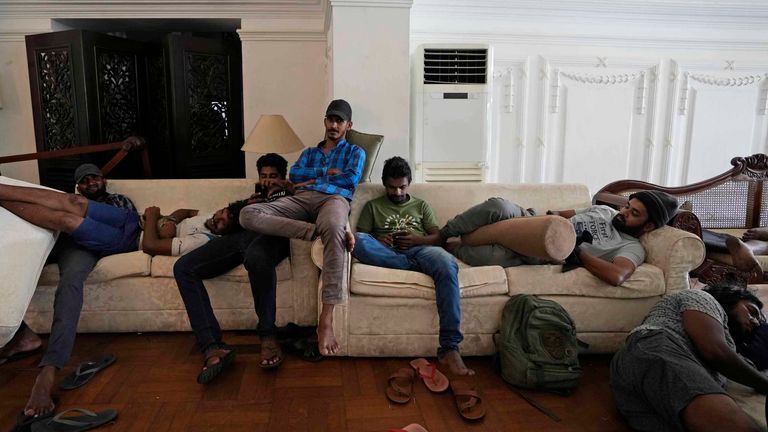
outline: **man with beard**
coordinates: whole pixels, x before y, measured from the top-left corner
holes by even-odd
[[[765,318],[761,311],[763,304],[756,296],[745,288],[727,284],[703,289],[685,289],[665,297],[651,310],[641,325],[632,331],[624,346],[614,357],[611,363],[610,385],[617,408],[633,430],[644,431],[688,430],[693,431],[757,431],[761,429],[734,401],[725,391],[726,377],[764,394],[768,393],[768,378],[737,354],[736,345],[753,335]]]
[[[433,278],[439,319],[440,323],[438,357],[439,363],[446,365],[455,375],[474,375],[474,371],[466,367],[459,353],[458,345],[464,339],[460,329],[460,296],[458,276],[458,266],[453,256],[442,247],[437,220],[431,207],[425,201],[407,194],[413,176],[408,163],[402,157],[393,157],[384,163],[382,181],[385,187],[386,195],[367,202],[363,208],[357,223],[356,246],[352,253],[361,263],[377,266],[424,273]]]
[[[335,305],[342,302],[342,291],[346,253],[354,248],[354,236],[346,230],[352,196],[361,177],[366,153],[359,147],[346,141],[346,133],[352,126],[352,111],[348,102],[338,99],[331,102],[327,108],[324,119],[325,139],[315,146],[305,149],[290,170],[290,180],[266,179],[262,186],[270,188],[275,185],[296,189],[295,195],[286,197],[271,203],[259,203],[245,207],[240,213],[240,223],[244,228],[268,235],[295,238],[311,241],[317,237],[321,237],[324,247],[322,281],[322,307],[317,329],[319,350],[322,355],[332,355],[338,352],[339,346],[333,331],[333,310]]]
[[[669,194],[658,191],[642,191],[630,195],[627,204],[617,211],[607,206],[593,206],[583,209],[546,212],[566,218],[573,224],[577,236],[583,240],[591,235],[591,239],[577,246],[567,260],[568,268],[582,266],[595,276],[608,283],[617,286],[624,282],[645,259],[645,252],[639,240],[640,236],[666,224],[678,208],[677,200]],[[443,240],[469,233],[482,226],[510,218],[535,216],[535,212],[500,198],[491,198],[485,202],[473,207],[452,219],[439,231]],[[541,259],[524,256],[498,244],[481,246],[460,245],[450,248],[453,254],[470,265],[498,265],[509,267],[524,264],[542,264]]]
[[[133,203],[124,195],[106,193],[107,182],[98,167],[92,164],[83,164],[76,169],[74,178],[79,195],[35,188],[4,185],[0,185],[0,205],[21,218],[35,225],[61,232],[46,263],[58,263],[60,276],[55,297],[53,321],[46,351],[39,365],[40,369],[24,412],[26,416],[38,416],[47,414],[55,410],[51,395],[56,370],[64,367],[69,360],[73,348],[83,300],[83,288],[84,282],[100,257],[138,250],[139,218]],[[40,347],[42,341],[23,323],[12,339],[0,352],[0,356],[6,358],[17,358]]]

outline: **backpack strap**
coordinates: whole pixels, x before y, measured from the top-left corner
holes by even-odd
[[[519,388],[510,384],[508,384],[512,391],[523,399],[532,406],[554,421],[557,422],[561,422],[561,418],[555,414],[550,410],[531,397],[527,395]]]

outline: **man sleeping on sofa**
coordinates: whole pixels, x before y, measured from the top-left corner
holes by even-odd
[[[567,219],[573,227],[578,240],[576,246],[565,260],[564,271],[579,267],[583,267],[600,279],[615,286],[622,284],[645,259],[645,252],[639,240],[639,236],[665,225],[678,209],[677,199],[661,191],[642,191],[631,195],[626,205],[618,211],[606,206],[593,206],[583,209],[546,212]],[[542,241],[532,234],[538,232],[535,225],[547,222],[545,218],[527,219],[536,213],[500,198],[492,198],[454,217],[439,232],[444,242],[453,237],[462,236],[462,244],[454,245],[448,244],[448,249],[458,258],[470,265],[500,265],[505,267],[546,262],[538,258],[534,258],[521,252]],[[490,240],[479,244],[466,244],[465,238],[477,235],[475,231]],[[515,217],[526,219],[512,222]],[[514,227],[521,222],[525,222],[525,229],[521,225]]]

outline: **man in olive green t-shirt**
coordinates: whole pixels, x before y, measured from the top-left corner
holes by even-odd
[[[407,192],[412,179],[411,170],[407,162],[402,157],[393,157],[385,162],[381,179],[386,189],[386,195],[367,202],[362,211],[357,223],[356,245],[351,254],[362,263],[389,268],[422,272],[434,279],[437,309],[440,323],[438,357],[439,361],[450,369],[452,373],[460,375],[474,375],[474,371],[466,367],[458,351],[458,345],[464,339],[460,329],[460,298],[457,263],[452,255],[440,246],[442,242],[436,218],[430,206],[423,200],[410,196]]]

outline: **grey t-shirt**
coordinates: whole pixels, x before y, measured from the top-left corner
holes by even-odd
[[[575,215],[570,220],[578,237],[583,231],[589,231],[593,237],[592,244],[582,243],[581,248],[588,253],[611,262],[616,257],[623,257],[633,262],[636,268],[645,261],[645,251],[638,238],[618,231],[612,224],[612,219],[619,212],[607,206],[594,206],[582,209],[577,209]]]
[[[640,326],[636,327],[631,333],[647,330],[663,330],[679,340],[697,357],[696,351],[684,328],[682,313],[687,310],[694,310],[707,314],[722,324],[725,335],[726,344],[735,351],[735,345],[728,328],[728,318],[726,313],[719,303],[711,295],[704,291],[696,289],[684,289],[663,298],[653,307]],[[718,373],[711,369],[707,368],[716,380],[722,384],[724,380]]]

